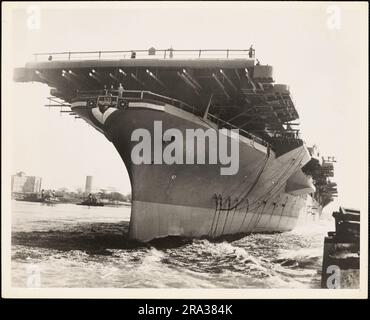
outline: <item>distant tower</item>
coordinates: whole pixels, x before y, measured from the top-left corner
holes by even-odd
[[[87,194],[91,193],[92,189],[92,181],[93,177],[91,176],[86,176],[85,192]]]

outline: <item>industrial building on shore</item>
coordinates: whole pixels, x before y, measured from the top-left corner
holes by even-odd
[[[26,176],[25,172],[20,171],[14,175],[12,175],[11,182],[11,192],[14,193],[40,193],[41,189],[42,178],[41,177],[31,176]]]

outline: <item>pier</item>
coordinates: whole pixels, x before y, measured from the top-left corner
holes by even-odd
[[[359,288],[360,274],[360,211],[358,210],[340,207],[338,212],[334,212],[333,215],[335,219],[335,232],[328,232],[328,236],[324,239],[324,249],[322,271],[322,276],[321,287],[331,289],[341,289]]]

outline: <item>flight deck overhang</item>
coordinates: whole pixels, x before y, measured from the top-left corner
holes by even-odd
[[[275,84],[272,66],[267,65],[255,64],[254,56],[241,58],[230,57],[231,51],[226,50],[226,56],[219,58],[206,58],[202,55],[206,53],[199,51],[198,58],[171,58],[169,49],[162,58],[149,56],[146,52],[144,58],[129,58],[107,59],[105,55],[98,53],[99,59],[94,54],[92,59],[77,58],[79,53],[63,53],[59,54],[51,53],[48,59],[40,60],[36,54],[37,61],[29,62],[22,68],[15,69],[14,80],[18,82],[42,82],[52,88],[51,94],[69,103],[82,92],[101,90],[117,90],[118,86],[123,86],[124,90],[148,91],[160,95],[177,99],[201,111],[201,114],[210,113],[234,126],[268,138],[276,139],[297,136],[299,131],[291,121],[298,119],[298,114],[290,93],[289,87],[283,84]]]
[[[165,60],[155,59],[124,59],[120,60],[79,60],[75,61],[69,60],[64,61],[30,62],[26,63],[25,68],[16,68],[14,79],[17,82],[33,81],[35,71],[60,70],[74,70],[77,72],[80,70],[91,69],[110,70],[116,68],[161,68],[165,69],[169,68],[212,69],[218,68],[235,69],[242,69],[249,68],[254,66],[254,60],[246,59],[186,59],[182,60],[178,59]]]

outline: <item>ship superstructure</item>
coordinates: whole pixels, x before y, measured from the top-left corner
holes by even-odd
[[[274,83],[272,66],[260,64],[255,58],[254,49],[242,50],[156,50],[152,48],[147,50],[35,54],[36,61],[15,70],[15,80],[19,82],[38,81],[51,87],[50,106],[56,106],[78,118],[82,118],[107,137],[114,145],[124,161],[130,177],[132,188],[132,209],[130,225],[130,237],[141,242],[168,236],[203,237],[216,237],[239,233],[291,230],[295,225],[298,216],[305,203],[305,197],[316,192],[312,177],[300,169],[311,161],[311,155],[300,136],[297,122],[298,116],[288,85]],[[130,156],[135,144],[130,138],[135,129],[144,128],[153,134],[154,122],[162,122],[163,130],[175,128],[185,133],[187,129],[239,129],[240,164],[238,173],[230,176],[219,175],[220,164],[158,164],[154,158],[150,164],[134,165]],[[210,155],[208,148],[200,152]],[[163,145],[169,142],[163,139]]]
[[[318,213],[321,214],[323,208],[333,201],[336,196],[337,198],[337,184],[333,181],[334,173],[334,163],[336,163],[336,159],[333,157],[326,157],[321,156],[316,145],[308,148],[311,156],[311,160],[301,169],[307,175],[313,177],[313,182],[315,186],[315,192],[311,194],[312,197],[318,205],[317,204]]]

